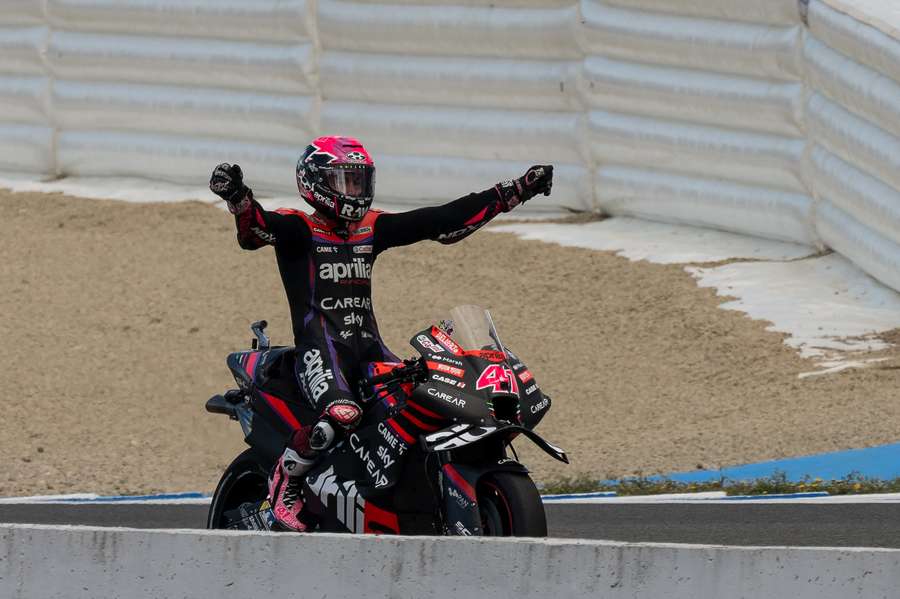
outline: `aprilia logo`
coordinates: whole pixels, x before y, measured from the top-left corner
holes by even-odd
[[[318,401],[322,394],[328,390],[330,381],[334,379],[332,371],[324,368],[324,364],[319,350],[313,349],[305,353],[303,357],[303,362],[305,366],[304,376],[304,380],[307,391],[313,401]]]
[[[319,272],[320,279],[338,282],[348,279],[371,279],[372,266],[363,258],[354,258],[350,264],[342,263],[325,263],[320,265]]]

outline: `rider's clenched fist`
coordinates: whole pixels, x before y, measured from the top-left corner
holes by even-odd
[[[550,195],[552,186],[553,170],[553,165],[535,165],[528,169],[524,175],[516,179],[501,182],[494,186],[504,205],[504,211],[507,211],[539,194]]]
[[[209,185],[211,191],[225,200],[230,211],[235,214],[243,212],[249,204],[253,192],[243,183],[243,172],[238,164],[221,163],[215,167],[212,173]]]

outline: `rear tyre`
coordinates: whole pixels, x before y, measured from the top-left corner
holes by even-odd
[[[263,501],[268,496],[268,469],[256,452],[251,449],[247,449],[237,456],[224,472],[213,495],[208,516],[207,529],[219,529],[226,528],[227,520],[224,514],[247,502],[256,503]]]
[[[546,515],[540,495],[534,483],[527,474],[506,472],[495,472],[484,476],[478,483],[477,496],[482,523],[483,536],[547,537]]]

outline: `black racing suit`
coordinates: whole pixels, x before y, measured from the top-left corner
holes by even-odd
[[[253,250],[273,244],[289,305],[297,354],[297,378],[302,391],[314,408],[320,412],[335,400],[358,401],[355,393],[360,378],[365,376],[369,363],[377,361],[397,361],[381,340],[372,307],[371,276],[374,261],[384,250],[429,239],[447,244],[462,240],[504,210],[505,204],[496,190],[492,188],[436,207],[427,207],[396,214],[370,210],[361,221],[353,223],[334,223],[317,214],[309,215],[301,211],[286,209],[266,211],[255,201],[251,201],[249,208],[236,216],[238,242],[242,248]]]

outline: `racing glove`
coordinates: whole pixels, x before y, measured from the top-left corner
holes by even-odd
[[[358,424],[362,415],[362,410],[356,402],[348,399],[338,399],[327,404],[318,423],[313,428],[310,434],[309,443],[312,450],[319,451],[327,449],[333,442],[336,435],[335,427],[346,432],[353,430]]]
[[[538,165],[530,167],[523,176],[519,178],[498,183],[495,188],[500,197],[504,212],[508,212],[518,205],[527,201],[536,195],[541,194],[549,196],[551,192],[553,172],[553,165]]]
[[[249,207],[253,192],[244,184],[242,170],[238,164],[220,163],[213,171],[209,185],[211,191],[225,200],[229,210],[233,214],[239,214],[243,212]]]

